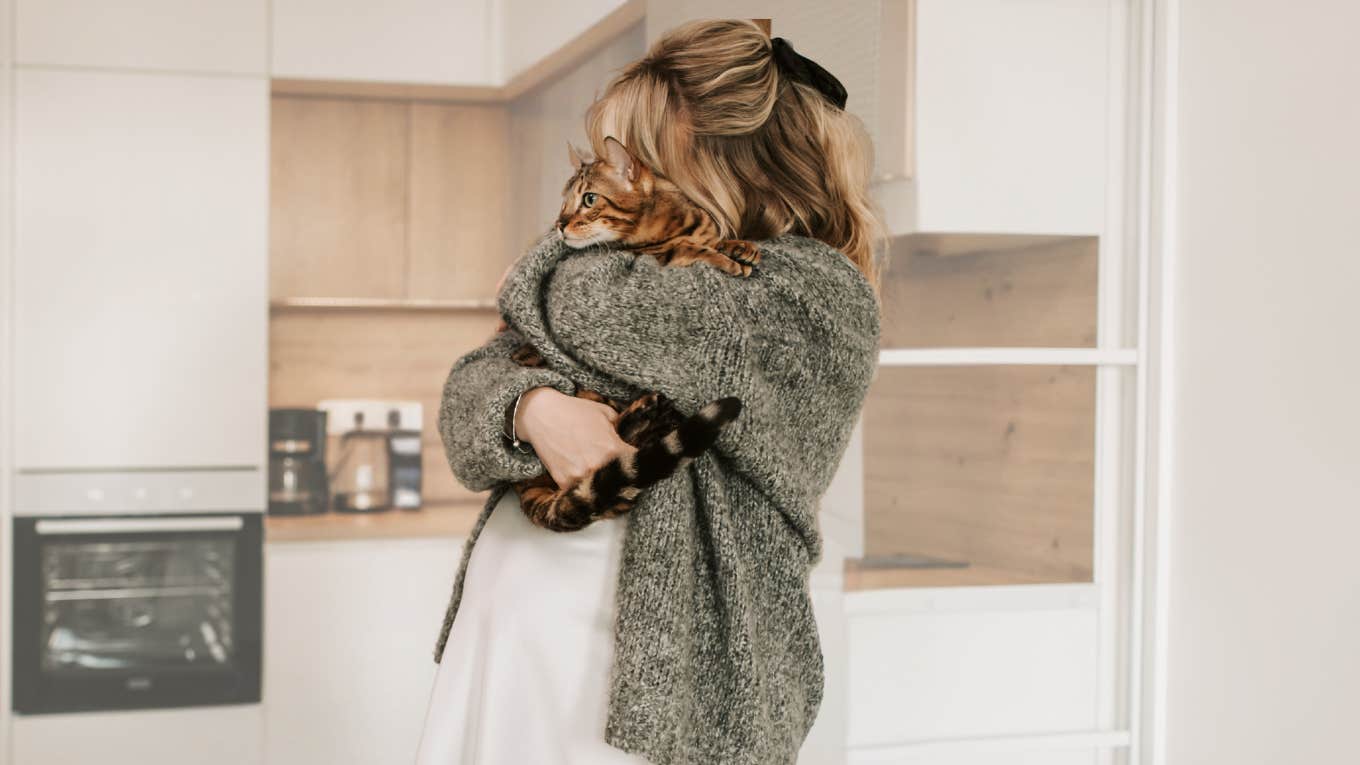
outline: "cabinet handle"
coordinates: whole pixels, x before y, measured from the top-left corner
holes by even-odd
[[[238,516],[226,517],[202,518],[108,519],[38,520],[34,526],[38,535],[80,535],[114,533],[141,533],[146,532],[161,533],[184,532],[237,531],[243,529],[243,519]]]

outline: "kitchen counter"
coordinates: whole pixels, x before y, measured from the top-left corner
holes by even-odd
[[[484,504],[484,497],[459,501],[433,502],[416,511],[393,510],[374,514],[361,514],[329,513],[311,516],[265,516],[265,543],[411,538],[463,537],[471,530]]]

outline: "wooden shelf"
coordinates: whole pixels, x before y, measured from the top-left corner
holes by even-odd
[[[311,516],[265,516],[265,543],[327,541],[356,541],[382,539],[461,537],[470,532],[484,504],[481,498],[452,502],[433,502],[416,511],[397,510],[368,514],[329,513]]]
[[[1017,585],[1048,583],[1071,583],[1068,579],[988,566],[970,565],[962,567],[863,567],[854,559],[846,559],[844,569],[844,591],[864,591],[881,589]]]
[[[329,297],[325,298],[288,298],[271,300],[270,306],[271,312],[329,310],[388,311],[423,311],[446,312],[467,311],[474,312],[497,311],[497,305],[495,299],[435,299],[401,298],[386,299],[380,298]]]

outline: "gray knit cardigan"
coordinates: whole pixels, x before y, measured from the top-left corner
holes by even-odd
[[[439,426],[453,473],[470,491],[493,489],[465,545],[434,659],[439,661],[455,619],[469,557],[480,531],[510,482],[537,476],[545,470],[535,456],[514,451],[502,434],[506,408],[524,390],[545,385],[572,394],[578,385],[612,397],[631,398],[651,389],[665,392],[685,414],[720,396],[740,396],[744,409],[707,454],[644,493],[627,519],[616,592],[615,654],[604,738],[609,744],[660,765],[781,765],[793,763],[819,708],[823,687],[823,661],[808,588],[809,570],[822,554],[817,508],[843,454],[876,367],[880,325],[878,300],[862,273],[841,253],[815,240],[790,235],[760,243],[764,259],[750,278],[734,278],[707,264],[662,268],[653,257],[599,247],[576,252],[549,234],[520,259],[507,276],[497,303],[510,328],[456,361],[444,387]],[[541,353],[547,368],[521,368],[507,357],[526,338]]]

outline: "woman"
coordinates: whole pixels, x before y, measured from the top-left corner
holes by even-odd
[[[598,156],[608,135],[621,139],[640,160],[669,177],[717,218],[726,235],[759,241],[764,259],[750,278],[731,277],[710,266],[660,267],[655,259],[608,247],[574,252],[550,234],[511,268],[497,299],[507,330],[457,361],[446,384],[439,423],[453,472],[471,490],[494,489],[466,546],[435,658],[440,662],[418,761],[462,765],[669,765],[673,763],[792,763],[821,703],[822,659],[807,588],[809,570],[822,554],[816,509],[843,453],[875,367],[879,332],[877,277],[872,250],[878,228],[867,197],[868,149],[861,125],[843,110],[845,93],[832,76],[747,21],[692,23],[669,34],[613,81],[587,114],[588,133]],[[570,395],[580,386],[621,400],[660,389],[685,413],[721,396],[739,395],[744,409],[707,454],[645,492],[632,512],[566,535],[531,526],[506,484],[547,472],[566,486],[630,447],[617,438],[609,408]],[[526,340],[535,346],[547,366],[523,369],[508,359],[512,350]]]

